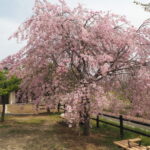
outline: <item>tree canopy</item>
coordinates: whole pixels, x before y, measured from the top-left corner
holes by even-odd
[[[8,72],[6,71],[0,71],[0,96],[7,95],[11,92],[17,90],[21,80],[16,77],[17,76],[8,77]]]
[[[58,4],[52,4],[46,0],[36,0],[33,15],[22,24],[12,37],[21,40],[26,40],[27,42],[26,46],[16,54],[7,58],[1,62],[1,66],[7,65],[11,74],[15,74],[19,77],[23,79],[20,87],[22,96],[22,101],[32,97],[32,100],[36,103],[46,100],[47,105],[55,104],[59,98],[66,103],[66,111],[65,115],[69,122],[70,123],[83,121],[88,126],[90,114],[96,114],[115,103],[114,109],[118,109],[121,105],[110,92],[111,86],[104,86],[109,84],[113,81],[114,86],[111,88],[115,88],[119,80],[118,76],[130,73],[144,66],[150,61],[150,35],[149,20],[145,21],[139,28],[132,26],[125,17],[108,12],[98,11],[92,11],[84,8],[80,5],[73,9],[68,6],[65,1],[60,0]],[[136,97],[132,97],[135,99],[135,106],[140,101],[136,101]]]

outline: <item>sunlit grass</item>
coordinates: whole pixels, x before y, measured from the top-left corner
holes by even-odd
[[[7,117],[7,121],[0,125],[0,146],[2,150],[8,149],[7,148],[7,146],[15,147],[16,150],[49,150],[102,150],[116,150],[118,149],[114,144],[113,146],[114,134],[115,133],[101,132],[95,132],[93,128],[91,131],[91,135],[88,137],[82,136],[81,130],[74,128],[68,128],[65,124],[61,124],[62,120],[57,113],[55,114],[48,115],[42,114],[44,115],[26,116],[12,116]],[[113,134],[111,137],[109,134]]]
[[[100,123],[100,128],[96,128],[95,126],[95,122],[92,121],[91,135],[88,137],[82,135],[82,130],[75,128],[69,128],[64,124],[58,113],[53,113],[49,115],[44,114],[40,115],[26,116],[11,116],[7,117],[7,121],[2,124],[0,124],[0,144],[1,150],[5,150],[9,147],[8,146],[15,149],[16,150],[119,150],[119,148],[113,144],[113,141],[120,140],[119,133],[119,129]],[[137,137],[138,136],[127,132],[126,134],[125,132],[126,137],[125,138]],[[143,139],[145,143],[146,143],[148,139]]]
[[[120,140],[119,134],[120,130],[119,128],[108,125],[104,123],[101,123],[100,121],[100,128],[94,128],[92,129],[97,131],[95,132],[105,132],[105,130],[106,130],[111,133],[114,133],[118,135],[117,139]],[[127,139],[139,137],[142,139],[142,144],[145,145],[150,145],[150,138],[145,136],[142,136],[138,134],[128,131],[124,130],[124,139]],[[124,127],[135,130],[135,131],[139,131],[147,134],[150,135],[150,131],[135,127],[132,127],[128,125],[124,125]],[[116,125],[118,125],[120,124],[114,121],[103,118],[100,119],[111,123],[112,123]],[[94,121],[92,121],[93,126],[95,127],[96,125],[95,126],[96,122]]]

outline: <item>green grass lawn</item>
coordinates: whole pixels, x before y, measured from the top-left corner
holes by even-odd
[[[30,116],[22,116],[18,117],[14,116],[7,116],[6,118],[6,122],[2,123],[0,123],[0,150],[120,150],[113,143],[113,141],[119,140],[119,129],[108,126],[109,125],[100,124],[100,128],[95,128],[95,122],[92,122],[93,126],[91,130],[91,134],[89,137],[83,136],[80,134],[79,129],[73,128],[68,128],[66,125],[62,124],[62,120],[59,116],[58,114],[45,115],[43,114],[44,115]],[[131,136],[131,134],[127,132],[126,137],[126,138],[130,137],[137,137],[137,135],[133,135]],[[146,139],[143,140],[146,141]]]
[[[117,133],[115,134],[119,136],[114,137],[117,139],[115,140],[120,140],[120,135],[119,137],[120,131],[120,129],[103,123],[100,123],[100,128],[94,128],[92,129],[96,131],[94,132],[103,132],[104,130],[104,133],[107,129],[110,133]],[[135,134],[135,133],[124,130],[124,138],[122,139],[130,139],[140,137],[142,140],[142,145],[150,145],[150,138],[148,137],[142,136],[138,134]],[[132,130],[138,131],[149,134],[150,136],[150,131],[144,130],[145,129],[134,128],[130,126],[125,125],[125,127],[129,128],[130,129],[134,129]],[[106,119],[102,119],[102,118],[100,119],[114,124],[118,125],[120,124]],[[93,126],[97,126],[95,124],[95,121],[92,121]]]
[[[124,139],[127,139],[139,137],[142,139],[142,145],[150,145],[150,138],[148,137],[142,136],[138,134],[136,134],[132,132],[124,130]],[[111,129],[111,132],[117,132],[115,133],[119,134],[120,130],[119,128],[113,127],[109,125],[103,124],[105,123],[100,123],[101,127],[102,128],[98,129],[95,128],[95,130],[100,130],[105,128],[106,131],[108,128],[109,132]],[[132,127],[128,125],[124,125],[124,127],[135,130],[135,131],[139,131],[143,133],[147,133],[146,134],[150,135],[150,130],[145,130],[140,128],[134,127]],[[106,121],[110,123],[112,123],[118,125],[119,125],[119,123],[114,121],[110,121],[110,120],[104,118],[100,118],[101,120]],[[92,124],[95,126],[95,121],[92,121]]]

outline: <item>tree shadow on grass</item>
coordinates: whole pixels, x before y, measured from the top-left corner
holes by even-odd
[[[103,133],[98,133],[96,134],[92,132],[90,136],[88,137],[81,134],[79,136],[79,130],[74,128],[69,128],[64,124],[61,123],[63,122],[58,122],[52,126],[48,129],[43,131],[40,135],[33,138],[32,140],[30,139],[31,140],[26,142],[29,144],[25,146],[24,149],[26,150],[30,148],[32,150],[41,149],[44,150],[117,150],[117,148],[113,145],[112,144],[113,140]],[[37,143],[39,144],[34,144]]]
[[[19,117],[9,118],[11,119],[7,121],[5,125],[11,125],[7,128],[3,128],[3,131],[1,132],[0,139],[2,138],[4,143],[0,143],[0,146],[5,147],[6,145],[16,145],[20,146],[20,149],[15,149],[18,150],[117,150],[117,148],[112,144],[114,139],[116,136],[112,133],[101,128],[99,129],[94,129],[96,128],[91,129],[91,135],[88,137],[82,135],[82,130],[81,130],[74,128],[68,128],[68,126],[62,122],[62,120],[58,115],[58,113],[54,113],[50,115],[51,116],[43,114],[36,117],[32,116],[28,117],[24,116],[25,117]],[[13,150],[13,146],[12,147]]]

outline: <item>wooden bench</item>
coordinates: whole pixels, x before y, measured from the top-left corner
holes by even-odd
[[[118,141],[115,141],[114,144],[121,148],[125,150],[150,150],[150,146],[142,146],[141,143],[141,138],[133,138],[135,139],[130,139]]]

